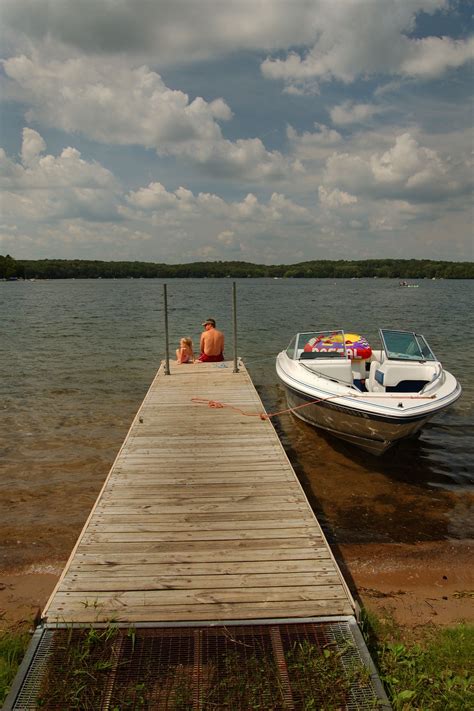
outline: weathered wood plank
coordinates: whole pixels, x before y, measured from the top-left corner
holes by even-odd
[[[270,499],[257,502],[249,502],[242,498],[234,497],[234,501],[213,501],[209,499],[206,503],[198,501],[187,505],[186,502],[175,501],[173,505],[169,503],[140,503],[130,500],[127,505],[120,505],[116,502],[101,501],[98,510],[104,515],[135,513],[146,513],[147,511],[151,514],[162,513],[181,513],[185,511],[191,514],[203,512],[226,512],[230,514],[234,512],[263,512],[270,511],[283,513],[294,510],[298,503],[292,499],[281,502]]]
[[[76,574],[65,578],[63,588],[64,592],[102,592],[172,590],[190,590],[209,589],[216,590],[226,588],[267,587],[271,586],[279,588],[309,586],[315,587],[322,586],[339,586],[339,577],[333,573],[325,573],[319,571],[310,573],[277,574],[273,573],[261,574],[222,575],[162,576],[157,575],[134,577],[127,576],[106,578],[102,576],[93,576],[89,577]]]
[[[73,608],[80,609],[88,604],[103,605],[110,609],[133,608],[138,606],[163,607],[176,607],[183,605],[242,603],[280,602],[326,600],[345,600],[346,596],[340,585],[308,585],[300,587],[273,587],[259,588],[251,587],[227,589],[223,588],[209,590],[204,588],[197,588],[193,590],[169,589],[120,591],[111,592],[97,591],[91,595],[83,591],[76,592],[64,591],[58,592],[56,599],[56,606],[68,605]]]
[[[179,499],[183,498],[187,500],[191,497],[196,497],[198,500],[225,496],[258,496],[267,497],[269,486],[268,482],[248,483],[227,483],[207,484],[204,488],[201,482],[189,482],[181,485],[153,483],[147,486],[135,484],[125,485],[119,485],[111,484],[104,493],[103,498],[108,497],[115,500],[126,499],[142,500],[149,501],[151,497]],[[272,482],[271,488],[273,495],[286,493],[288,489],[287,481],[280,482]]]
[[[117,522],[110,523],[110,518],[97,520],[89,526],[88,530],[91,534],[100,533],[164,533],[180,534],[184,533],[194,535],[198,533],[205,538],[208,533],[213,534],[245,535],[258,538],[260,534],[266,537],[289,537],[305,535],[313,530],[311,526],[305,525],[300,519],[284,520],[285,529],[281,529],[281,522],[277,520],[261,520],[246,522],[247,528],[242,529],[242,522],[233,520],[217,522],[213,521],[207,522],[205,528],[200,524],[190,522],[186,523],[173,522],[163,523],[159,519],[155,522],[142,522],[138,521],[131,523],[127,516]]]
[[[238,527],[259,528],[258,524],[280,527],[283,523],[279,511],[271,510],[261,512],[235,511],[230,519],[227,512],[205,512],[193,513],[183,512],[179,514],[162,513],[154,515],[149,513],[105,514],[97,513],[88,526],[105,526],[113,524],[130,523],[156,523],[166,525],[167,529],[180,530],[183,526],[194,525],[199,529],[204,528],[211,531],[213,527],[220,528]],[[314,517],[306,510],[300,511],[298,508],[285,512],[285,525],[292,523],[292,525],[314,524]]]
[[[297,601],[272,603],[268,602],[254,603],[199,604],[190,606],[166,606],[136,605],[130,608],[119,607],[107,609],[95,607],[93,603],[88,607],[84,605],[69,610],[68,606],[50,607],[48,611],[48,619],[52,622],[63,622],[73,616],[73,622],[91,624],[104,622],[127,623],[133,624],[140,622],[156,623],[181,621],[185,622],[239,620],[281,619],[323,616],[335,616],[353,614],[353,608],[346,600],[325,600]]]
[[[296,560],[319,560],[324,559],[329,560],[331,556],[326,546],[314,547],[305,546],[301,544],[293,548],[285,548],[277,550],[271,547],[250,549],[235,548],[217,549],[213,546],[203,550],[190,550],[186,545],[185,550],[171,552],[146,550],[146,552],[128,551],[119,550],[119,552],[90,550],[90,545],[84,546],[76,553],[76,557],[81,561],[106,563],[110,564],[133,563],[140,567],[147,564],[166,563],[218,562],[227,563],[225,562]]]
[[[91,541],[86,543],[87,551],[91,553],[118,553],[122,555],[128,553],[165,551],[170,554],[176,552],[209,552],[210,556],[218,551],[227,550],[230,557],[234,551],[251,550],[263,550],[268,549],[275,553],[278,549],[297,548],[304,545],[311,550],[313,546],[325,545],[321,535],[315,533],[305,537],[302,542],[299,538],[270,539],[266,538],[233,541],[225,540],[213,540],[211,544],[208,540],[160,541],[153,540],[149,541],[113,541],[97,542]]]
[[[110,480],[108,489],[116,491],[122,489],[126,491],[129,487],[133,489],[143,489],[148,492],[151,487],[162,488],[168,486],[183,490],[183,488],[200,486],[204,488],[208,485],[251,485],[257,479],[262,486],[272,487],[273,483],[281,485],[286,484],[292,480],[286,473],[282,474],[256,471],[250,473],[232,472],[226,472],[217,476],[206,474],[183,476],[184,472],[180,470],[179,477],[173,477],[171,473],[151,472],[146,475],[140,475],[136,477],[118,478],[114,477]]]
[[[323,577],[335,574],[331,559],[327,557],[323,559],[283,560],[232,562],[196,562],[186,563],[164,562],[143,563],[138,570],[134,563],[98,562],[91,562],[80,560],[74,560],[64,580],[80,575],[82,579],[100,579],[109,580],[115,577],[131,577],[170,576],[193,576],[199,579],[214,575],[229,576],[233,575],[269,573],[273,575],[281,573],[287,574],[298,573],[313,573]]]
[[[305,540],[311,532],[310,528],[280,529],[238,530],[228,531],[170,531],[166,532],[148,531],[142,529],[137,531],[105,531],[101,529],[89,530],[83,538],[84,543],[138,542],[142,543],[155,542],[159,543],[163,542],[220,541],[236,541],[259,540],[264,536],[266,540],[296,538]],[[322,535],[319,540],[323,540]]]

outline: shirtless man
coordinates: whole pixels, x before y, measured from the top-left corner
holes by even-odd
[[[205,329],[200,338],[200,347],[201,353],[196,362],[219,362],[224,360],[223,352],[224,348],[224,337],[223,333],[216,329],[216,323],[214,319],[210,318],[205,321],[202,325]]]

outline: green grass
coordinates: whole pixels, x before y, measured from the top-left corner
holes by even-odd
[[[242,656],[237,649],[224,655],[209,668],[210,674],[201,701],[201,707],[206,710],[215,709],[281,709],[285,708],[280,680],[277,667],[273,658],[253,654]]]
[[[297,707],[307,711],[338,711],[345,708],[351,689],[354,685],[365,687],[370,685],[370,673],[367,667],[357,661],[353,662],[350,667],[342,665],[342,657],[351,650],[352,645],[348,644],[340,649],[327,645],[322,652],[314,645],[306,641],[294,645],[292,650],[287,655],[287,668],[292,681],[293,697]],[[372,708],[378,708],[375,703]]]
[[[102,708],[107,677],[114,664],[114,645],[119,633],[116,627],[110,626],[104,629],[90,628],[74,632],[72,628],[57,632],[39,694],[38,703],[39,708],[65,708],[79,711],[95,711]]]
[[[16,630],[0,630],[0,706],[4,702],[8,694],[13,680],[26,650],[30,638],[26,629],[21,628]]]
[[[429,628],[416,638],[409,631],[400,629],[390,620],[381,621],[366,614],[363,626],[369,649],[378,669],[391,703],[395,711],[471,711],[474,707],[474,676],[473,671],[474,649],[474,625],[462,624],[449,628]]]

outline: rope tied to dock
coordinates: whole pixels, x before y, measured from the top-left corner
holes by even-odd
[[[352,397],[356,398],[360,396],[355,393],[350,395],[342,393],[311,400],[305,403],[292,407],[270,413],[260,412],[249,413],[233,405],[214,400],[192,396],[191,401],[201,404],[207,404],[209,408],[218,409],[228,408],[248,417],[258,417],[262,420],[268,420],[273,417],[293,412],[296,410],[321,402],[332,400],[343,397]],[[403,399],[433,399],[435,396],[412,395],[414,396],[407,396]]]
[[[326,398],[319,398],[297,406],[277,411],[271,413],[259,412],[250,413],[243,410],[242,409],[230,404],[204,398],[196,397],[191,398],[191,401],[195,402],[198,404],[207,404],[209,408],[219,409],[228,408],[248,417],[258,417],[262,420],[267,420],[279,415],[290,413],[295,410],[320,402],[343,396],[341,395],[332,395]]]
[[[208,405],[210,408],[221,409],[225,407],[225,405],[221,402],[212,400],[208,400]],[[192,400],[201,400],[201,398],[192,398]]]

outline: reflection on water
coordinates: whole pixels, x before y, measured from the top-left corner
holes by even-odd
[[[163,337],[162,286],[161,280],[70,280],[66,281],[0,283],[2,349],[5,363],[1,387],[0,534],[4,542],[0,563],[15,564],[65,556],[73,544],[164,353]],[[316,430],[288,414],[276,419],[277,429],[313,505],[332,539],[342,542],[381,541],[413,541],[468,536],[472,454],[472,400],[474,381],[464,333],[470,312],[471,282],[421,281],[419,290],[398,289],[398,282],[390,280],[238,280],[239,354],[244,358],[268,412],[286,408],[283,390],[276,381],[274,358],[298,330],[342,328],[364,334],[376,346],[378,327],[414,329],[424,333],[434,351],[462,383],[464,394],[455,406],[425,427],[417,439],[404,442],[378,459]],[[172,353],[181,336],[190,335],[197,344],[202,320],[213,315],[228,336],[226,355],[232,357],[231,280],[169,280],[170,338]]]

